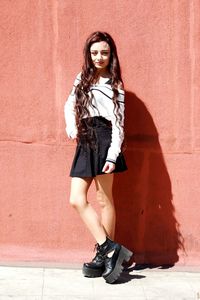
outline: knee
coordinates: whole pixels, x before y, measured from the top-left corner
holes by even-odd
[[[99,204],[101,209],[102,209],[113,206],[113,201],[112,197],[108,197],[106,194],[101,191],[98,191],[97,194],[97,200]]]
[[[77,196],[79,197],[72,197],[71,195],[69,202],[72,207],[77,210],[79,210],[83,209],[86,205],[87,202],[86,201],[83,197]]]

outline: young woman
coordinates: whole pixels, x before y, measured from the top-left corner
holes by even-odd
[[[95,32],[87,38],[84,50],[84,62],[81,73],[77,75],[72,91],[65,105],[65,109],[66,131],[69,138],[77,140],[77,146],[70,173],[71,179],[71,184],[70,203],[77,211],[96,241],[96,255],[92,261],[83,265],[83,272],[84,276],[91,277],[103,276],[107,283],[112,283],[116,281],[122,272],[122,264],[124,260],[129,262],[132,252],[114,241],[115,222],[116,218],[112,192],[113,179],[114,173],[124,171],[127,169],[123,154],[121,152],[121,148],[124,136],[123,126],[124,122],[124,92],[116,46],[112,38],[108,33],[102,32]],[[95,181],[97,197],[101,210],[100,218],[87,200],[87,193],[93,179]]]

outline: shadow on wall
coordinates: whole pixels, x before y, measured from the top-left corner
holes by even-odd
[[[136,95],[130,92],[126,92],[126,104],[125,129],[126,135],[125,142],[126,148],[125,155],[128,167],[128,171],[120,174],[116,174],[114,184],[114,195],[117,214],[116,234],[115,238],[134,252],[133,260],[137,265],[168,266],[174,265],[178,260],[178,249],[184,250],[183,238],[179,230],[179,224],[176,219],[174,213],[174,207],[172,201],[173,196],[172,194],[170,178],[165,163],[158,137],[158,133],[152,118],[144,104]]]

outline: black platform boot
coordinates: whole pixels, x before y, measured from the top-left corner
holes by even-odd
[[[128,262],[130,259],[133,253],[129,250],[123,246],[117,243],[116,243],[108,238],[106,238],[106,240],[103,244],[99,246],[99,250],[102,256],[105,258],[104,263],[105,267],[105,271],[102,274],[103,278],[105,279],[107,283],[114,283],[119,277],[123,270],[123,266],[122,265],[124,261]],[[108,254],[110,253],[113,252],[112,256],[108,258]]]
[[[82,271],[84,276],[89,277],[101,277],[104,271],[105,271],[105,267],[104,262],[105,258],[100,251],[100,247],[98,243],[97,245],[96,243],[95,248],[97,252],[96,255],[92,260],[92,261],[88,263],[84,263],[83,266]]]

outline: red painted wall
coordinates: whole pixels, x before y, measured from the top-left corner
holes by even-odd
[[[32,0],[10,1],[2,0],[0,4],[0,25],[1,37],[0,58],[1,69],[0,92],[1,97],[0,114],[0,262],[35,262],[78,263],[91,258],[94,241],[75,212],[68,203],[70,181],[68,175],[75,145],[66,139],[63,107],[76,75],[80,71],[82,60],[82,50],[86,37],[92,32],[97,30],[108,31],[114,38],[117,44],[126,90],[126,140],[127,148],[125,154],[129,168],[128,172],[115,176],[114,191],[117,215],[116,239],[133,250],[135,263],[143,263],[196,265],[200,263],[199,183],[200,171],[200,108],[199,103],[200,47],[199,36],[200,5],[198,0],[184,1],[152,1],[118,0],[76,1]],[[98,210],[95,200],[95,192],[94,187],[90,190],[89,199]]]

